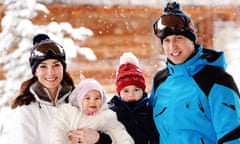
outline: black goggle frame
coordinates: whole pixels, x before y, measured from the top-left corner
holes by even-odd
[[[31,59],[42,59],[48,56],[50,51],[55,55],[55,56],[60,57],[65,59],[65,52],[62,46],[52,41],[48,41],[50,40],[41,42],[35,46],[33,48],[31,52]]]
[[[168,32],[173,33],[181,33],[187,30],[188,31],[193,31],[187,24],[189,23],[190,25],[190,22],[187,22],[182,16],[178,15],[163,15],[155,22],[153,26],[154,32],[156,36],[161,38],[164,34],[164,33]]]

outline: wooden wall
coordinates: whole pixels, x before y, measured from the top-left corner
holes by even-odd
[[[88,77],[92,77],[97,79],[105,86],[107,93],[114,93],[114,85],[115,71],[118,65],[120,56],[124,52],[131,51],[139,57],[141,67],[143,68],[147,80],[148,90],[150,90],[152,77],[159,69],[164,66],[159,63],[160,59],[161,47],[159,40],[153,35],[152,25],[161,14],[162,10],[161,9],[146,7],[123,7],[119,6],[107,7],[102,7],[86,5],[71,7],[60,5],[52,5],[48,6],[50,14],[39,13],[32,21],[36,24],[47,24],[51,21],[62,22],[70,22],[74,28],[82,26],[89,28],[94,32],[94,36],[90,37],[85,42],[75,41],[82,47],[88,47],[92,49],[96,55],[98,60],[93,62],[87,61],[84,57],[80,55],[70,64],[69,69],[77,83],[80,69]],[[228,8],[196,7],[184,7],[184,9],[187,13],[192,16],[200,37],[198,38],[199,42],[208,47],[212,47],[213,43],[213,31],[214,29],[213,24],[215,20],[235,21],[240,12],[237,8]]]
[[[75,27],[83,26],[89,28],[94,32],[94,36],[89,38],[85,42],[77,41],[77,43],[82,47],[87,47],[92,48],[97,57],[97,61],[90,62],[80,55],[76,58],[70,66],[71,73],[78,79],[80,69],[86,76],[96,78],[103,84],[109,93],[114,93],[114,84],[115,72],[119,62],[119,57],[125,52],[131,51],[139,58],[140,64],[144,71],[148,85],[150,86],[152,76],[159,68],[158,64],[160,51],[159,40],[152,34],[152,25],[158,16],[155,9],[140,7],[133,8],[131,7],[121,7],[117,6],[105,8],[106,7],[84,6],[72,7],[50,6],[49,9],[51,13],[48,15],[40,14],[32,21],[37,24],[46,24],[50,21],[55,21],[59,22],[68,21]]]

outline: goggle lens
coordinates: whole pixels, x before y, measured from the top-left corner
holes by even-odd
[[[64,50],[62,46],[56,43],[52,42],[46,42],[44,43],[45,42],[41,43],[33,48],[31,55],[32,58],[35,58],[40,57],[38,58],[44,57],[48,55],[49,51],[51,51],[54,55],[64,57],[65,59],[65,54]]]
[[[173,15],[167,15],[160,17],[153,26],[154,30],[154,32],[157,36],[161,37],[162,34],[166,29],[174,31],[175,30],[180,30],[185,28],[185,21],[181,16]]]

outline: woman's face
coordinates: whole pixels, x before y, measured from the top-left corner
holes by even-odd
[[[123,101],[128,102],[132,102],[140,100],[143,96],[143,90],[141,88],[134,85],[130,85],[125,87],[120,91],[120,95]]]
[[[57,91],[59,85],[62,80],[63,76],[63,66],[61,62],[55,59],[48,59],[43,61],[37,66],[36,71],[36,73],[35,74],[41,84],[50,91],[53,92],[53,91]]]

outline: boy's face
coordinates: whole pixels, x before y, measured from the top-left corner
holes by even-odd
[[[134,85],[130,85],[125,87],[120,91],[120,95],[123,101],[128,102],[132,102],[140,100],[143,96],[143,90],[141,88]]]
[[[92,90],[88,92],[84,97],[82,103],[82,107],[84,112],[87,113],[95,113],[100,109],[102,104],[102,100],[100,92],[96,90]]]

